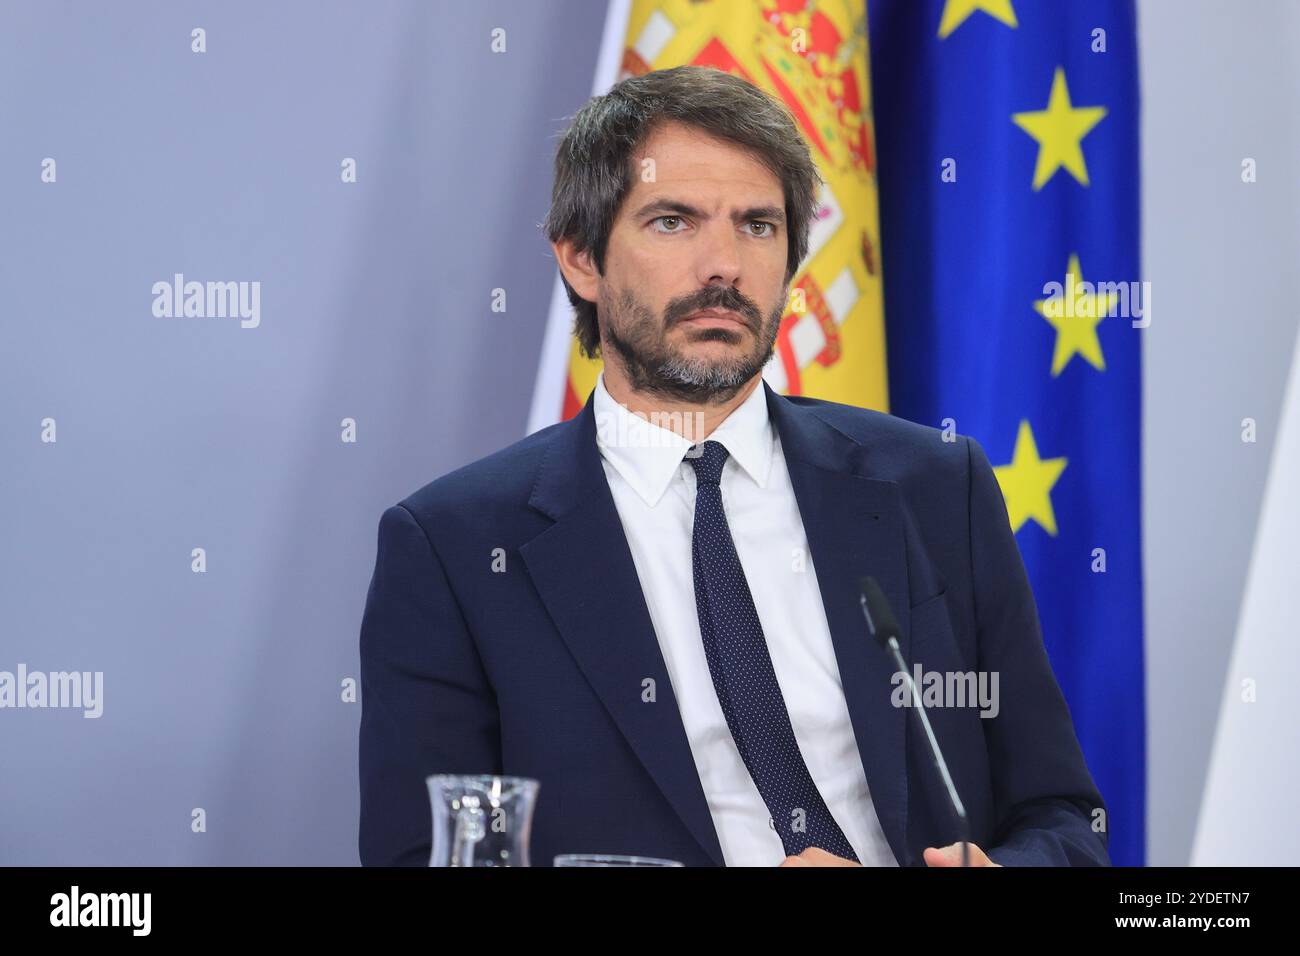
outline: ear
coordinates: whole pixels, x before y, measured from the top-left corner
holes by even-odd
[[[577,252],[572,238],[564,238],[551,244],[555,257],[565,279],[580,297],[594,304],[598,299],[598,285],[600,277],[589,252]]]

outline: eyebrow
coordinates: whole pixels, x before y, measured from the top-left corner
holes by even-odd
[[[671,199],[662,198],[651,201],[640,207],[634,214],[634,218],[639,220],[652,213],[688,216],[699,219],[708,219],[708,214],[687,203]],[[767,219],[781,225],[785,224],[786,219],[784,211],[779,207],[768,205],[760,205],[733,212],[730,217],[735,224],[756,219]]]

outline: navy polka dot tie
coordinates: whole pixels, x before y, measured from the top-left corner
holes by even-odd
[[[787,855],[795,855],[812,845],[849,860],[859,859],[824,802],[802,758],[751,595],[724,512],[719,479],[729,452],[721,443],[711,440],[690,447],[685,456],[697,475],[692,551],[695,596],[702,638],[713,683],[727,723],[740,754],[767,807]]]

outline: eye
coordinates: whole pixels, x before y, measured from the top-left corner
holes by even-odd
[[[764,237],[772,235],[776,227],[774,223],[767,221],[759,220],[755,220],[750,223],[751,226],[756,225],[766,227],[766,231],[758,234],[760,237]]]
[[[681,216],[668,215],[658,217],[651,222],[654,223],[660,223],[669,222],[680,223],[683,221]],[[682,231],[680,228],[673,228],[669,229],[655,229],[657,231],[669,234]]]

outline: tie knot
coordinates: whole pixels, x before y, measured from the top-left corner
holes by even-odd
[[[719,485],[722,470],[729,453],[723,444],[714,440],[708,440],[702,444],[691,445],[683,458],[694,468],[699,484]]]

